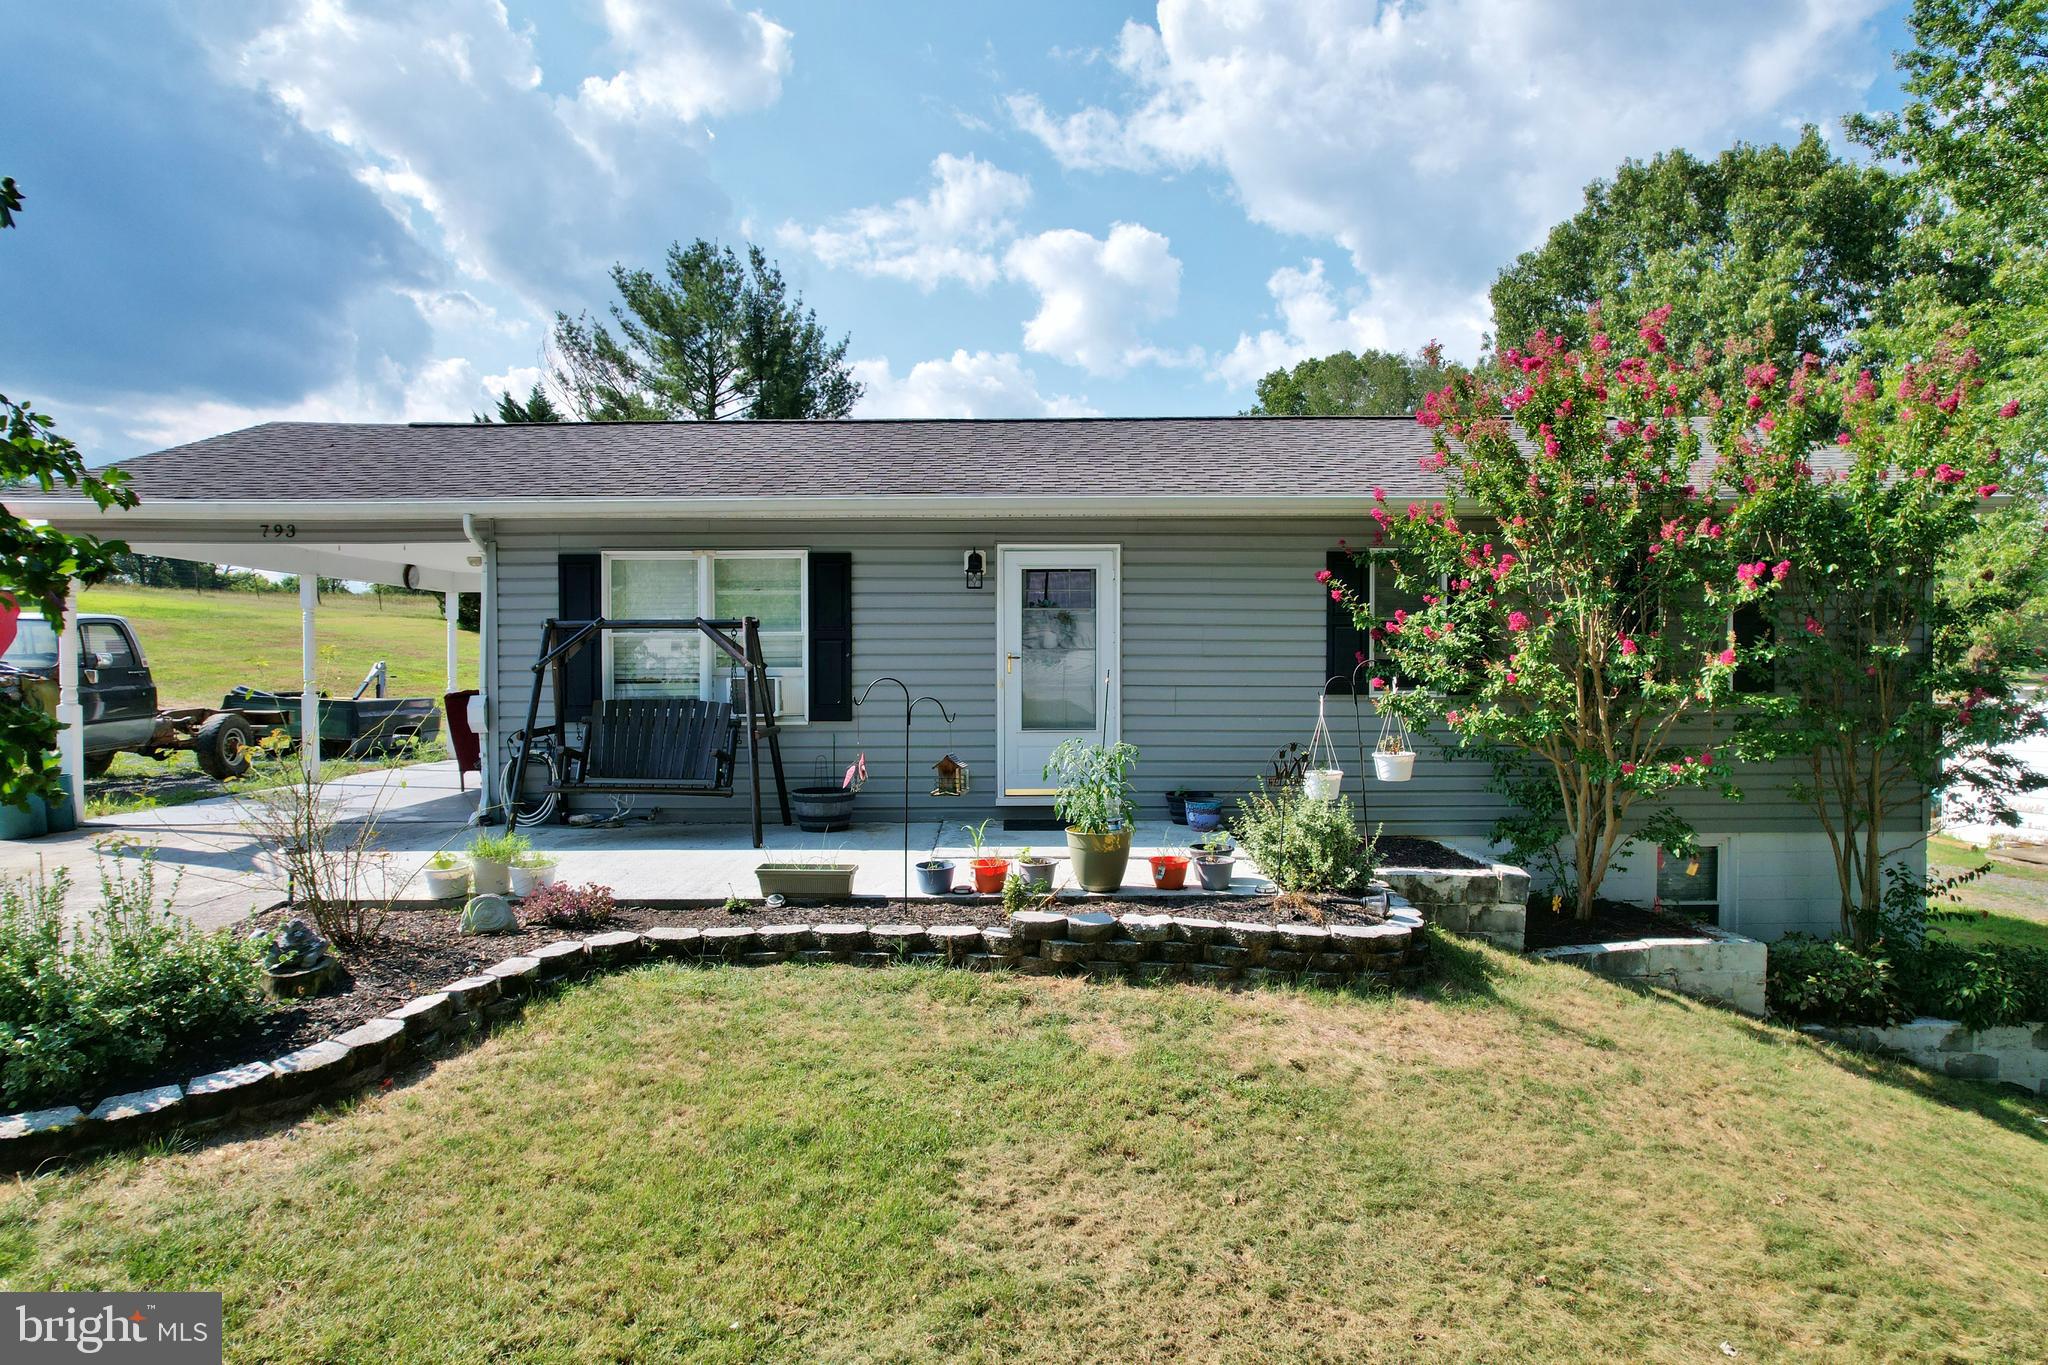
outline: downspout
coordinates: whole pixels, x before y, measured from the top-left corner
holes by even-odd
[[[496,550],[494,538],[481,531],[474,514],[465,512],[462,517],[463,535],[481,556],[482,581],[479,604],[479,690],[483,725],[479,735],[480,791],[477,824],[495,824],[501,818],[496,768],[494,763],[496,731],[495,718],[496,613],[495,608]]]

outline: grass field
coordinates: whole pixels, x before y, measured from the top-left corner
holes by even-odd
[[[159,688],[160,703],[165,706],[216,705],[238,683],[296,693],[300,687],[300,614],[295,594],[205,593],[115,585],[88,589],[81,596],[81,611],[125,616],[133,626]],[[439,697],[445,690],[445,629],[433,598],[336,594],[323,598],[318,615],[318,678],[322,688],[341,697],[352,694],[370,667],[381,658],[389,664],[391,695]],[[473,686],[477,675],[477,636],[463,634],[459,663],[464,686]]]
[[[216,706],[239,683],[296,694],[300,687],[300,616],[296,595],[188,591],[115,585],[85,590],[80,610],[125,616],[136,633],[158,687],[161,706]],[[318,617],[318,675],[321,687],[334,695],[351,695],[377,659],[388,663],[390,695],[440,697],[445,690],[445,626],[433,598],[335,594],[323,598]],[[190,753],[177,753],[162,762],[131,753],[118,756],[109,774],[112,783],[96,783],[88,788],[88,814],[100,816],[179,804],[219,794],[221,785],[203,777]],[[459,672],[464,686],[474,686],[478,673],[476,635],[460,636]],[[333,765],[334,776],[372,765]],[[417,757],[445,756],[438,744]]]
[[[229,1360],[367,1362],[530,1360],[1231,1360],[2004,1361],[2040,1358],[2048,1290],[2048,1106],[2011,1093],[1862,1058],[1692,1002],[1632,992],[1564,967],[1441,942],[1455,979],[1421,998],[1138,988],[913,969],[653,967],[569,989],[478,1049],[313,1123],[193,1150],[167,1150],[26,1180],[0,1195],[0,1287],[216,1289],[225,1293]]]
[[[2020,860],[1997,850],[1984,850],[1938,834],[1928,841],[1929,875],[1940,876],[1986,867],[1986,875],[1958,889],[1954,896],[1940,903],[1942,908],[1966,913],[1968,918],[1936,921],[1932,931],[1966,945],[2008,944],[2048,948],[2048,867]]]

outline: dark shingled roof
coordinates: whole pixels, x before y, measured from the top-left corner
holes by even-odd
[[[1409,418],[1110,418],[1082,419],[563,424],[542,425],[267,423],[123,462],[146,502],[196,499],[298,500],[846,496],[1368,496],[1377,484],[1406,497],[1440,494],[1444,480],[1417,467],[1430,448],[1428,432]]]

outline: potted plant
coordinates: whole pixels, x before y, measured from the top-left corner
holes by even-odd
[[[466,897],[470,876],[469,864],[453,852],[445,849],[435,853],[422,869],[428,896],[435,900],[446,900]]]
[[[1050,890],[1053,883],[1055,860],[1035,853],[1028,845],[1020,851],[1015,860],[1018,872],[1028,890]]]
[[[827,900],[845,900],[851,898],[853,877],[857,869],[855,864],[810,863],[788,861],[762,863],[755,869],[763,898],[779,895],[788,898]]]
[[[932,858],[917,863],[915,867],[920,893],[929,896],[942,896],[950,894],[953,888],[954,862],[946,859]]]
[[[1235,859],[1231,852],[1205,852],[1196,853],[1194,861],[1200,882],[1204,890],[1215,891],[1228,891],[1233,881]]]
[[[1204,857],[1233,855],[1236,846],[1234,838],[1227,832],[1219,829],[1201,835],[1191,840],[1189,847],[1191,855],[1198,861]]]
[[[1150,864],[1155,888],[1162,890],[1178,890],[1183,888],[1190,860],[1185,854],[1152,854],[1148,860]]]
[[[1407,727],[1401,717],[1383,711],[1381,729],[1373,757],[1375,773],[1378,780],[1390,782],[1404,782],[1411,779],[1416,755],[1409,747]]]
[[[970,866],[976,892],[980,894],[995,894],[1001,891],[1003,881],[1008,871],[1008,860],[1002,857],[985,854],[984,834],[990,821],[986,819],[977,825],[965,825],[972,847]]]
[[[1185,800],[1186,822],[1190,830],[1200,833],[1215,831],[1221,824],[1221,801],[1213,799],[1201,799],[1191,796]]]
[[[512,864],[531,850],[530,842],[523,836],[509,831],[502,834],[478,833],[473,839],[468,850],[473,892],[477,895],[505,895],[510,893]]]
[[[552,855],[534,852],[520,854],[514,861],[510,870],[510,892],[516,897],[525,898],[540,888],[553,883],[556,875],[557,859]]]
[[[1129,859],[1135,810],[1130,774],[1140,755],[1136,747],[1123,742],[1108,746],[1079,738],[1062,742],[1049,757],[1042,774],[1056,785],[1054,803],[1056,815],[1065,822],[1075,881],[1084,889],[1102,894],[1120,889]]]
[[[1187,823],[1186,802],[1191,799],[1200,800],[1212,800],[1216,797],[1214,791],[1176,787],[1167,793],[1165,798],[1172,823],[1185,825]]]

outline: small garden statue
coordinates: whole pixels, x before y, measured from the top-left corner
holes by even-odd
[[[281,998],[297,998],[323,993],[338,981],[341,965],[325,939],[303,919],[293,918],[264,947],[262,961],[265,985],[271,995]]]
[[[520,926],[506,897],[492,894],[474,896],[466,905],[459,926],[459,932],[466,935],[500,934],[516,932]]]

